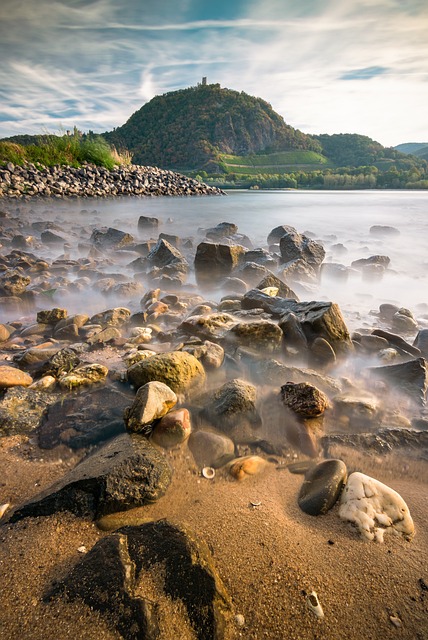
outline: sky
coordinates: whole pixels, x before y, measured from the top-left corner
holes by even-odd
[[[59,133],[75,126],[82,131],[104,132],[119,126],[154,96],[195,85],[206,75],[208,82],[263,98],[292,126],[310,134],[356,133],[367,135],[386,146],[409,142],[428,142],[428,0],[0,0],[0,137],[24,133]]]

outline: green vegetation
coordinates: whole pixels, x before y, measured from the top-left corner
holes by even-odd
[[[314,151],[287,151],[268,154],[261,154],[245,156],[239,156],[224,154],[219,155],[227,174],[232,171],[234,173],[255,175],[260,173],[279,174],[299,168],[311,168],[322,167],[329,164],[327,159],[320,154]]]
[[[82,136],[76,129],[72,135],[63,135],[59,136],[48,134],[41,136],[17,136],[13,138],[0,141],[0,165],[10,162],[19,165],[30,163],[47,166],[61,165],[80,166],[84,161],[111,169],[120,162],[120,158],[101,136],[92,135]],[[24,144],[19,144],[14,140],[21,139]]]
[[[264,100],[250,96],[245,93],[222,88],[217,84],[192,87],[155,97],[130,117],[124,125],[104,135],[107,140],[120,147],[125,147],[133,152],[133,162],[184,171],[199,168],[209,172],[228,171],[223,165],[222,154],[245,156],[257,154],[261,152],[270,153],[282,151],[307,150],[319,153],[322,149],[317,141],[286,124],[281,116]]]

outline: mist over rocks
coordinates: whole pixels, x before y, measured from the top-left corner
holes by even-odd
[[[348,331],[349,309],[331,300],[294,292],[277,247],[242,245],[237,224],[220,223],[192,237],[159,232],[162,219],[136,215],[132,226],[78,212],[72,221],[54,219],[67,247],[42,243],[41,235],[50,225],[24,209],[9,216],[0,233],[0,275],[6,283],[10,269],[25,280],[11,280],[19,289],[3,288],[3,298],[14,304],[0,306],[0,352],[5,373],[20,384],[0,391],[0,437],[24,443],[23,459],[44,458],[47,465],[71,463],[53,485],[44,481],[42,494],[32,485],[23,501],[13,503],[5,530],[25,537],[35,526],[62,526],[65,511],[75,514],[64,530],[89,524],[107,515],[112,528],[139,523],[132,533],[121,530],[110,536],[98,531],[100,546],[93,535],[88,551],[81,565],[70,551],[66,568],[58,563],[61,585],[53,597],[76,602],[80,597],[113,620],[117,630],[153,622],[166,594],[154,578],[149,616],[144,623],[138,590],[148,574],[140,567],[145,539],[166,546],[149,551],[175,568],[168,545],[182,534],[172,519],[166,525],[148,521],[165,504],[163,516],[199,517],[197,538],[213,542],[203,530],[208,519],[221,531],[221,546],[235,534],[268,546],[288,529],[281,524],[291,509],[301,540],[322,535],[348,546],[355,538],[339,520],[339,501],[347,472],[370,464],[386,475],[427,459],[426,409],[421,401],[426,389],[424,320],[415,314],[418,331],[391,327],[396,314],[410,318],[402,304],[392,305],[361,319],[358,331]],[[319,267],[303,248],[293,278],[314,277],[314,286],[319,286]],[[294,484],[291,501],[287,465],[294,460],[310,468],[301,487]],[[232,563],[220,565],[229,586],[242,558],[235,553]],[[180,574],[180,589],[192,590],[192,573]],[[286,225],[273,235],[277,243],[290,232]],[[11,246],[19,235],[28,243],[26,250]],[[234,516],[223,521],[223,503],[234,509]],[[113,570],[111,583],[105,579],[105,560]],[[250,563],[265,556],[252,552]],[[203,502],[210,513],[198,512]],[[200,621],[208,610],[201,605]],[[200,633],[196,622],[190,633]]]
[[[220,189],[208,186],[178,173],[153,167],[137,165],[121,166],[111,170],[94,165],[85,164],[80,167],[62,166],[45,167],[40,165],[29,164],[22,166],[10,164],[5,168],[0,168],[0,197],[15,199],[42,197],[69,198],[99,198],[125,196],[165,196],[218,195],[223,193]]]

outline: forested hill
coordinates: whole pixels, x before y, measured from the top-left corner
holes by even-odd
[[[323,154],[329,158],[332,162],[338,166],[357,167],[367,165],[374,165],[383,159],[390,160],[396,160],[404,157],[403,154],[393,148],[387,148],[367,136],[356,134],[334,134],[332,135],[323,134],[314,136],[322,146]]]
[[[321,152],[321,145],[315,139],[286,124],[281,116],[265,101],[242,92],[221,88],[219,84],[208,84],[168,93],[154,98],[131,116],[126,124],[103,136],[111,143],[132,150],[134,162],[172,168],[213,168],[220,163],[220,154],[248,155],[257,153],[290,150],[307,150]]]

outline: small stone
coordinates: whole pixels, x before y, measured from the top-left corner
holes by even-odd
[[[289,382],[281,387],[281,395],[284,405],[303,418],[313,418],[321,415],[331,406],[328,397],[321,391],[312,385],[304,382],[300,383],[295,383]]]
[[[245,623],[245,619],[243,615],[241,614],[236,614],[234,620],[235,618],[235,622],[238,627],[244,627]]]
[[[92,363],[93,364],[84,365],[75,369],[69,374],[62,375],[59,379],[59,385],[64,389],[71,389],[82,386],[87,386],[104,380],[108,373],[108,368],[103,365]]]
[[[34,379],[28,374],[24,372],[17,368],[6,365],[0,367],[0,389],[10,388],[17,386],[22,386],[27,387],[31,385]]]
[[[165,384],[158,381],[152,381],[147,383],[138,389],[133,405],[126,410],[124,418],[128,431],[133,432],[148,434],[152,431],[151,425],[154,421],[159,419],[166,415],[177,403],[177,395]]]
[[[229,468],[229,473],[237,480],[242,480],[248,477],[260,474],[268,465],[267,461],[259,456],[245,456],[232,461]]]
[[[347,477],[347,471],[346,466],[342,460],[330,459],[332,460],[326,460],[310,468],[306,474],[305,479],[299,493],[298,502],[299,506],[304,512],[314,516],[324,514],[333,507],[339,496]]]
[[[188,445],[197,465],[201,467],[208,466],[219,468],[228,462],[234,457],[235,445],[233,441],[225,435],[209,431],[200,430],[191,434],[188,441]]]
[[[402,623],[401,619],[396,616],[389,615],[391,616],[389,618],[391,622],[396,628],[402,628]]]
[[[171,448],[181,444],[188,438],[191,432],[191,428],[190,415],[188,410],[184,408],[170,412],[161,419],[154,427],[151,437],[152,442],[164,448]]]

